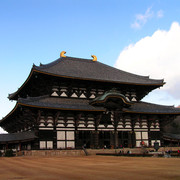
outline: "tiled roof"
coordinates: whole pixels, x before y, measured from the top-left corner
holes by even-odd
[[[82,110],[87,111],[85,110],[96,111],[102,111],[106,110],[102,107],[96,107],[92,105],[89,104],[90,101],[86,99],[67,98],[63,98],[46,96],[43,96],[39,97],[35,97],[23,98],[19,98],[18,103],[29,106],[47,108],[57,109],[70,110]],[[160,105],[144,102],[140,101],[141,102],[134,102],[130,107],[126,108],[123,109],[124,112],[136,113],[140,113],[166,114],[180,114],[180,108],[175,108],[174,106],[170,106]]]
[[[157,80],[151,79],[150,80],[148,76],[143,76],[137,75],[120,70],[97,61],[93,61],[89,59],[85,59],[69,57],[64,57],[56,60],[48,64],[44,65],[36,66],[34,64],[33,69],[42,72],[65,77],[82,79],[99,81],[103,81],[120,83],[146,85],[155,85],[160,86],[164,84],[162,80]]]
[[[27,131],[25,132],[14,133],[8,134],[0,134],[0,143],[8,142],[19,141],[26,141],[31,140],[37,138],[35,135],[36,134],[32,131]]]
[[[90,102],[91,105],[97,106],[101,106],[111,109],[117,109],[121,107],[121,108],[123,107],[127,107],[131,105],[133,103],[129,101],[125,96],[115,89],[111,89],[113,90],[106,91],[103,95],[100,95],[96,98],[91,101]]]
[[[142,102],[137,102],[132,105],[132,106],[127,109],[124,109],[125,112],[138,113],[145,113],[149,114],[147,113],[154,114],[176,114],[180,115],[180,108],[175,108],[174,106],[170,106],[160,105],[144,102],[140,101]]]
[[[180,134],[164,133],[163,134],[163,138],[166,139],[171,139],[180,140]]]
[[[31,97],[24,99],[26,98],[20,98],[18,99],[18,103],[25,105],[36,107],[47,108],[59,109],[68,110],[72,110],[97,111],[103,111],[104,109],[105,108],[97,107],[99,108],[90,105],[89,102],[89,100],[83,99],[64,98],[54,97],[46,96],[43,96],[39,97]]]

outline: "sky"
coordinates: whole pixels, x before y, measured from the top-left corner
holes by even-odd
[[[28,76],[32,67],[33,63],[36,65],[49,63],[57,59],[61,51],[66,51],[67,56],[77,57],[91,59],[92,54],[97,56],[98,61],[126,71],[141,75],[147,75],[154,79],[163,79],[166,83],[162,88],[153,91],[142,100],[149,102],[166,105],[173,105],[178,106],[180,103],[180,73],[179,69],[180,65],[180,0],[125,0],[48,0],[0,0],[0,98],[0,120],[12,110],[16,102],[7,100],[8,94],[15,92],[24,82]],[[5,133],[1,128],[0,133]]]

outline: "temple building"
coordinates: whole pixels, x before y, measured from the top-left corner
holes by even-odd
[[[153,146],[155,141],[159,143],[160,146],[164,146],[163,133],[163,126],[172,121],[176,116],[180,115],[180,109],[172,106],[167,106],[154,104],[141,101],[148,93],[157,88],[159,88],[165,84],[163,80],[159,80],[151,79],[147,76],[141,76],[126,72],[104,64],[97,61],[96,56],[92,55],[92,59],[84,59],[65,56],[64,50],[60,55],[60,58],[48,64],[40,64],[40,66],[33,66],[27,79],[17,91],[9,95],[9,99],[17,101],[13,110],[5,117],[0,122],[0,126],[10,134],[0,135],[0,149],[12,148],[21,150],[22,149],[78,149],[84,146],[87,148],[101,148],[140,147],[142,142],[147,146]]]

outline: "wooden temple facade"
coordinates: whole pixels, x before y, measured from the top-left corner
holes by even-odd
[[[171,106],[165,106],[143,102],[140,100],[151,91],[164,85],[163,80],[155,80],[145,76],[141,76],[129,73],[109,66],[99,62],[94,55],[93,59],[85,59],[69,57],[65,56],[63,51],[60,58],[46,65],[40,64],[40,66],[33,66],[29,76],[22,86],[14,93],[9,95],[9,99],[17,101],[16,105],[12,111],[4,118],[0,122],[0,126],[10,134],[4,135],[0,135],[0,145],[1,149],[9,148],[22,149],[78,149],[83,147],[90,148],[109,148],[132,147],[140,147],[142,143],[148,146],[153,146],[155,141],[159,142],[160,146],[164,146],[163,135],[163,126],[170,122],[178,115],[180,115],[180,110]]]

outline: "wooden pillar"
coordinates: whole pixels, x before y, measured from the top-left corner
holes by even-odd
[[[113,116],[111,117],[113,117],[114,127],[114,148],[118,148],[119,144],[118,137],[118,131],[117,130],[118,124],[120,120],[120,112],[118,111],[115,111],[111,112]]]
[[[94,147],[94,131],[90,131],[90,148],[93,149]]]
[[[94,132],[93,130],[93,140],[94,148],[97,149],[99,148],[99,132],[95,130]]]
[[[136,140],[135,133],[134,129],[136,121],[138,120],[138,116],[136,115],[132,116],[130,116],[131,118],[131,126],[132,130],[130,134],[131,138],[131,146],[133,149],[136,145]]]
[[[39,137],[39,123],[41,114],[41,110],[38,110],[35,120],[34,127],[35,136]],[[38,138],[36,139],[35,139],[34,143],[33,147],[34,145],[33,149],[38,150],[39,148],[39,138]]]
[[[5,150],[9,149],[8,148],[8,143],[6,143],[6,149]]]
[[[115,144],[114,139],[115,141],[114,134],[115,134],[114,131],[110,131],[110,147],[114,149],[115,148]]]
[[[94,119],[95,121],[95,125],[94,140],[94,146],[95,148],[99,148],[100,146],[99,137],[99,133],[98,128],[100,121],[102,117],[102,114],[97,114],[99,115],[96,114]]]
[[[79,131],[76,130],[75,133],[75,148],[77,149],[82,148],[79,143]]]
[[[150,117],[146,116],[148,117],[145,119],[147,119],[148,133],[148,142],[149,146],[152,146],[151,142],[150,129],[152,123]]]
[[[118,148],[119,145],[118,140],[118,134],[117,130],[115,131],[114,132],[114,148]]]
[[[162,134],[163,130],[165,124],[166,126],[166,122],[169,122],[171,118],[168,116],[164,117],[162,116],[158,116],[159,122],[159,126],[161,134],[160,142],[162,147],[164,146],[163,133]]]
[[[74,115],[74,119],[75,131],[75,148],[82,148],[82,144],[80,144],[79,139],[79,134],[78,127],[79,121],[81,117],[81,115],[82,114],[78,113]]]
[[[60,111],[57,111],[54,117],[53,118],[53,149],[57,149],[57,132],[56,128],[58,119],[60,115]]]
[[[19,151],[21,151],[21,142],[19,142]]]
[[[128,133],[128,148],[132,148],[132,131],[131,131],[129,132]]]

